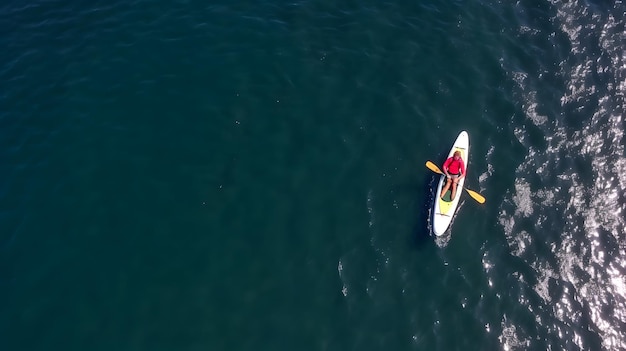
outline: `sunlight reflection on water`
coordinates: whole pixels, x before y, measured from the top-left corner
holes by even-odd
[[[567,88],[560,100],[563,111],[586,111],[585,100],[598,101],[587,124],[572,132],[565,112],[556,119],[556,124],[548,127],[539,107],[545,102],[538,101],[536,90],[541,84],[524,72],[512,72],[511,77],[516,83],[524,100],[523,107],[529,122],[544,132],[546,150],[530,150],[524,162],[518,167],[515,188],[502,205],[500,224],[505,232],[511,254],[522,258],[536,273],[537,281],[531,284],[534,292],[541,300],[527,300],[519,295],[519,302],[528,305],[529,311],[536,313],[536,322],[544,336],[558,335],[561,347],[589,348],[590,342],[583,334],[594,333],[599,336],[603,349],[611,350],[626,347],[626,336],[619,327],[626,322],[626,282],[623,276],[626,266],[624,189],[626,182],[626,161],[624,156],[622,116],[624,112],[623,98],[625,90],[623,79],[625,70],[623,50],[620,44],[626,37],[613,16],[591,13],[585,3],[574,2],[553,4],[558,11],[555,20],[570,41],[572,54],[560,64],[560,75],[567,80]],[[501,345],[503,350],[526,349],[532,344],[522,336],[533,333],[514,327],[505,315],[502,321]],[[602,56],[610,57],[612,65],[603,65],[587,43],[598,39]],[[536,245],[547,245],[549,252],[531,256],[526,249],[536,241]],[[523,145],[530,136],[527,129],[520,128],[514,132]],[[539,175],[547,184],[531,183],[526,177]],[[610,82],[606,87],[597,85],[597,73]],[[532,31],[522,30],[525,35],[539,35]],[[518,276],[522,285],[528,285],[522,275]],[[559,233],[557,237],[545,236],[546,233]],[[524,219],[532,220],[530,230]],[[590,170],[579,167],[589,163]],[[578,163],[573,167],[568,159]]]

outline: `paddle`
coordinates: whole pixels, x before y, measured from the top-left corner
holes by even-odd
[[[482,204],[485,202],[485,197],[484,197],[480,194],[476,192],[463,187],[473,199]],[[439,168],[437,165],[430,161],[426,161],[426,167],[430,169],[432,171],[439,174],[443,174],[443,173]]]

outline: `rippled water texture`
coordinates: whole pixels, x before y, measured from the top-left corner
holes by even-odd
[[[15,1],[0,4],[0,350],[626,350],[625,138],[626,46],[625,7],[622,1],[431,1],[161,2],[140,0],[131,2]],[[487,197],[483,206],[464,194],[448,234],[436,239],[430,233],[430,210],[438,177],[423,166],[426,160],[441,164],[459,130],[468,130],[471,144],[466,187]]]
[[[517,84],[516,95],[524,108],[526,120],[515,129],[516,138],[528,149],[526,159],[516,169],[515,186],[501,205],[500,222],[505,232],[511,254],[521,259],[525,269],[514,273],[516,282],[508,295],[533,315],[534,325],[520,326],[514,317],[505,315],[502,321],[503,333],[501,339],[504,347],[541,348],[544,342],[558,349],[595,349],[616,350],[625,348],[626,288],[624,278],[626,255],[624,242],[626,166],[624,147],[624,95],[626,87],[624,8],[620,1],[607,11],[579,2],[550,3],[543,15],[543,22],[536,18],[521,25],[518,34],[521,43],[535,46],[536,69],[533,73],[516,70],[513,62],[504,61],[503,65]],[[531,9],[518,7],[519,18],[530,16]],[[539,97],[546,90],[555,94],[548,99]],[[552,32],[541,29],[549,20]],[[545,60],[546,57],[561,57],[558,61]]]

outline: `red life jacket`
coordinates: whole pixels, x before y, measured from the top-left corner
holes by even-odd
[[[465,173],[465,169],[464,164],[462,159],[456,160],[455,161],[454,157],[449,157],[451,158],[447,159],[443,166],[449,171],[447,172],[454,175],[459,174],[463,174]]]

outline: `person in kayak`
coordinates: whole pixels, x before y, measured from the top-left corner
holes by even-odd
[[[452,186],[451,195],[451,201],[455,198],[457,185],[460,179],[462,179],[465,175],[465,166],[463,160],[462,160],[460,151],[456,150],[453,155],[444,162],[443,167],[443,171],[447,178],[446,183],[444,187],[441,192],[441,198],[443,198],[449,188]]]

